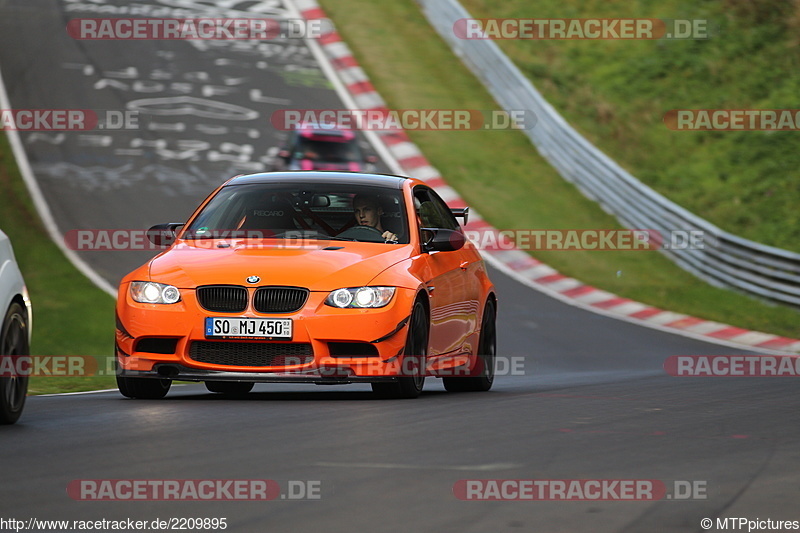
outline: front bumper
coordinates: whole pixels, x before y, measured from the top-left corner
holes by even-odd
[[[405,346],[408,318],[416,294],[413,290],[398,288],[392,301],[387,307],[376,309],[338,309],[323,304],[327,293],[312,292],[303,308],[295,313],[276,315],[255,313],[249,310],[234,317],[292,318],[294,333],[291,341],[245,340],[221,340],[205,338],[204,319],[210,316],[232,316],[203,310],[199,305],[193,291],[182,290],[182,302],[170,305],[141,304],[130,299],[127,283],[122,285],[117,306],[116,355],[120,375],[127,377],[146,377],[193,381],[242,381],[265,382],[341,383],[391,381],[404,374],[401,354]],[[218,343],[233,347],[235,343],[269,344],[278,351],[283,344],[310,344],[310,355],[294,359],[299,363],[270,366],[250,366],[201,362],[190,357],[193,342]],[[369,347],[363,354],[336,353],[332,346],[343,343]],[[154,353],[151,348],[141,348],[153,345],[154,340],[170,345],[169,353]]]
[[[361,376],[351,375],[344,369],[331,367],[302,372],[253,372],[209,370],[187,367],[178,364],[158,363],[149,371],[134,371],[122,369],[119,375],[123,377],[168,379],[183,381],[212,381],[270,383],[309,383],[329,385],[356,383],[387,382],[397,381],[397,376]]]

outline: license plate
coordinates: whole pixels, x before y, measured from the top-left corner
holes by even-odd
[[[219,338],[243,338],[292,339],[292,319],[258,318],[232,318],[206,317],[205,322],[205,336]]]

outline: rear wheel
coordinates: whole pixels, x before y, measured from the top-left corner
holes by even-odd
[[[206,381],[205,384],[206,388],[211,392],[223,394],[227,396],[243,396],[250,392],[254,388],[254,383],[250,382],[236,382],[214,381]]]
[[[15,357],[11,368],[17,368],[16,359],[20,356],[30,356],[28,341],[28,325],[26,314],[21,305],[15,302],[11,304],[0,327],[0,355]],[[28,384],[28,376],[13,375],[0,378],[0,424],[14,424],[20,416],[24,406]]]
[[[442,377],[445,390],[452,392],[474,392],[487,391],[491,389],[494,377],[496,350],[496,308],[494,302],[490,299],[486,304],[481,326],[481,333],[479,338],[477,358],[475,370],[476,376],[464,377]]]
[[[429,325],[426,311],[421,301],[417,300],[414,305],[407,335],[407,339],[403,357],[401,376],[394,382],[386,382],[372,383],[372,388],[375,393],[385,398],[406,399],[415,398],[419,396],[424,386],[426,360],[428,345]]]

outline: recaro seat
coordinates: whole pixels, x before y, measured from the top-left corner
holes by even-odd
[[[297,229],[294,219],[295,210],[287,200],[271,194],[259,201],[246,208],[244,221],[240,224],[239,229],[244,230],[268,230],[272,232],[277,233],[288,230],[293,230]]]

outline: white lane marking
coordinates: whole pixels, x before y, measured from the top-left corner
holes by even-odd
[[[584,304],[593,304],[609,300],[616,296],[612,294],[598,289],[588,293],[580,295],[574,298]]]
[[[408,142],[401,142],[391,147],[391,150],[395,157],[400,160],[415,157],[419,157],[423,155],[415,144]]]
[[[754,331],[750,331],[730,338],[732,341],[748,345],[755,345],[771,340],[775,337],[774,335],[762,332]]]
[[[346,468],[365,468],[388,469],[429,470],[481,471],[507,470],[524,466],[523,464],[513,463],[495,463],[471,465],[424,465],[393,463],[348,462],[318,462],[313,465],[323,467]]]
[[[89,391],[85,391],[62,393],[56,393],[36,395],[32,395],[29,397],[43,397],[64,396],[83,395],[103,393],[110,392],[119,392],[119,388],[114,388],[110,389],[106,389]],[[172,385],[171,389],[178,387],[183,387],[188,385],[184,384],[179,384],[177,385]]]
[[[567,277],[567,278],[562,279],[548,283],[547,282],[547,287],[551,289],[560,293],[586,285],[576,279]]]
[[[657,314],[652,316],[645,319],[648,323],[654,324],[663,325],[689,318],[689,316],[684,314],[674,312],[665,310]]]
[[[76,252],[68,248],[58,227],[31,168],[30,162],[25,151],[18,132],[14,130],[7,130],[6,133],[19,169],[35,207],[40,216],[51,239],[74,266],[82,273],[95,285],[113,298],[117,297],[117,290],[80,258]],[[11,110],[12,106],[8,97],[2,76],[0,71],[0,108]]]
[[[112,389],[106,389],[90,391],[71,392],[65,393],[55,393],[47,394],[35,395],[33,396],[40,397],[65,396],[82,395],[103,393],[110,392],[118,392],[117,387]]]
[[[701,323],[684,328],[686,330],[695,333],[706,335],[710,333],[724,329],[730,326],[720,323],[711,321],[707,321]]]
[[[643,310],[649,307],[645,304],[639,302],[629,301],[606,309],[612,310],[616,313],[623,315],[631,315],[635,313]]]

